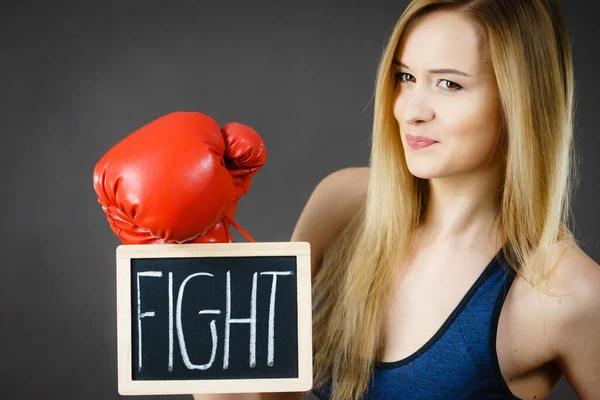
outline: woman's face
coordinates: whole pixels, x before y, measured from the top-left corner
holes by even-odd
[[[498,90],[492,65],[485,53],[474,23],[463,13],[437,10],[409,23],[401,39],[396,53],[393,67],[396,80],[394,114],[399,126],[407,164],[412,175],[425,179],[437,178],[474,172],[498,163],[500,159],[499,151],[494,151],[500,135],[501,113]]]

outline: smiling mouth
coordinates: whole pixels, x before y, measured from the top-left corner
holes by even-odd
[[[415,149],[420,149],[428,147],[434,144],[440,142],[424,137],[407,134],[406,137],[407,144],[412,148]]]

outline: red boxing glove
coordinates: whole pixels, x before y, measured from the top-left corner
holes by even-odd
[[[159,118],[135,131],[113,147],[98,162],[94,170],[94,188],[113,231],[124,244],[233,242],[228,226],[232,222],[249,240],[254,241],[233,221],[238,199],[248,191],[253,174],[262,167],[267,159],[264,143],[258,133],[248,126],[238,123],[229,123],[222,130],[214,119],[197,112],[175,112]]]

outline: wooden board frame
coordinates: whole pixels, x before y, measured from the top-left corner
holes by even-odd
[[[312,315],[310,246],[309,242],[252,242],[248,243],[167,244],[145,245],[121,245],[117,247],[116,254],[118,376],[118,392],[122,395],[143,395],[213,393],[290,392],[302,392],[310,390],[313,384],[312,367]],[[184,380],[133,380],[131,375],[132,367],[132,356],[131,259],[148,258],[199,257],[237,257],[265,256],[297,256],[297,264],[298,372],[298,378]]]

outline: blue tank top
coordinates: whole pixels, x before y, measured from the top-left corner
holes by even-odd
[[[499,317],[504,301],[516,274],[508,265],[502,250],[493,258],[451,314],[432,338],[418,350],[407,358],[393,362],[376,362],[372,379],[364,399],[378,400],[415,399],[429,400],[440,399],[466,400],[477,399],[519,399],[510,392],[501,374],[496,351],[496,336]],[[321,400],[330,399],[331,381],[321,387],[313,389],[313,393]]]

